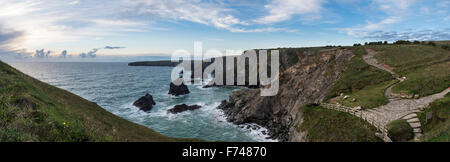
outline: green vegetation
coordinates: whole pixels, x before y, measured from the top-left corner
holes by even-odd
[[[348,95],[349,97],[350,98],[344,100],[343,97],[336,98],[336,101],[344,105],[351,107],[361,106],[364,109],[373,108],[388,103],[388,99],[385,97],[384,92],[387,88],[393,84],[399,82],[395,80],[392,80],[390,81],[383,82],[377,85],[371,85],[367,86],[360,90],[354,93]],[[357,101],[352,101],[353,98],[357,99],[355,100]]]
[[[406,142],[412,140],[414,137],[414,135],[412,127],[408,124],[406,120],[402,119],[400,119],[392,122],[387,125],[388,132],[388,136],[390,137],[392,141],[399,142]]]
[[[370,124],[363,120],[347,113],[331,110],[326,109],[319,106],[312,105],[308,105],[301,108],[302,109],[304,121],[301,125],[297,127],[297,131],[302,131],[307,133],[307,137],[308,141],[315,142],[382,142],[382,140],[375,136],[376,128],[370,125]]]
[[[393,45],[371,46],[367,47],[381,52],[376,57],[379,61],[383,62],[389,66],[392,67],[395,72],[402,76],[406,76],[408,80],[398,84],[392,88],[394,93],[399,93],[418,94],[421,96],[426,96],[440,92],[446,88],[450,87],[450,62],[450,51],[446,50],[442,48],[433,46],[416,44],[417,45]]]
[[[430,104],[429,108],[427,108],[425,112],[419,113],[418,112],[418,116],[421,122],[423,132],[423,136],[421,137],[421,141],[428,142],[450,142],[450,92],[444,98],[437,100]],[[428,112],[432,112],[432,118],[426,122],[426,115]]]
[[[334,84],[331,88],[327,95],[326,99],[330,100],[335,97],[342,93],[356,99],[356,102],[353,102],[349,99],[343,101],[342,97],[330,102],[342,102],[342,104],[349,106],[356,106],[358,105],[364,108],[371,108],[379,106],[384,104],[388,102],[384,95],[384,91],[389,85],[393,83],[394,79],[390,73],[386,72],[375,67],[369,65],[363,60],[362,56],[365,52],[364,48],[360,47],[351,48],[355,54],[351,61],[347,64],[339,78]]]
[[[103,109],[96,104],[66,91],[46,84],[28,76],[18,71],[6,64],[0,62],[0,141],[71,141],[75,142],[92,141],[196,141],[192,139],[180,139],[167,137],[156,132],[148,128],[131,122],[116,116]]]

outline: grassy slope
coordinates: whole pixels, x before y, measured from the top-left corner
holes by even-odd
[[[302,131],[307,132],[307,137],[308,141],[315,142],[382,142],[382,140],[375,136],[376,128],[372,126],[368,123],[356,117],[349,114],[332,110],[325,109],[319,106],[308,105],[301,108],[303,112],[304,121],[297,129]]]
[[[24,74],[4,63],[0,62],[0,141],[195,141],[190,139],[183,139],[171,138],[160,134],[146,127],[131,122],[116,116],[98,106],[98,105],[66,91],[49,85],[39,81]]]
[[[423,135],[421,138],[421,141],[430,142],[444,142],[442,141],[449,142],[450,140],[450,93],[443,98],[435,101],[436,102],[431,103],[429,108],[425,112],[417,113],[422,125]],[[432,117],[429,121],[425,123],[426,119],[426,113],[432,112]]]
[[[327,100],[337,96],[341,93],[343,93],[350,96],[350,98],[356,98],[356,102],[351,102],[351,99],[343,100],[342,97],[337,97],[335,101],[339,102],[347,106],[355,107],[356,106],[361,106],[364,108],[371,108],[379,106],[387,103],[388,101],[384,95],[384,90],[391,84],[395,81],[393,77],[387,72],[378,69],[369,65],[362,60],[362,55],[366,53],[362,47],[352,48],[356,56],[346,65],[345,70],[340,77],[334,84],[327,95]]]
[[[425,96],[440,92],[450,86],[450,61],[450,51],[442,49],[439,45],[435,47],[427,45],[379,45],[377,46],[370,46],[368,47],[382,52],[377,56],[377,59],[394,68],[394,71],[399,74],[408,78],[408,80],[393,87],[393,93],[399,93],[418,94],[421,96]]]

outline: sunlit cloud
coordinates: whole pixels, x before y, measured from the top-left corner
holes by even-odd
[[[255,20],[255,22],[262,24],[267,24],[280,22],[288,20],[291,20],[293,16],[303,16],[307,15],[308,17],[319,18],[320,16],[320,11],[322,10],[322,6],[324,2],[323,0],[275,0],[270,3],[264,6],[269,12],[269,15],[263,17]]]

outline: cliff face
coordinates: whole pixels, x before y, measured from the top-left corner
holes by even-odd
[[[305,132],[298,132],[296,128],[302,121],[302,113],[300,109],[303,105],[321,102],[331,86],[343,70],[343,65],[350,60],[353,54],[350,50],[343,49],[325,50],[320,51],[316,49],[280,49],[280,87],[277,95],[269,97],[261,97],[259,89],[243,89],[232,93],[228,101],[223,101],[218,108],[223,110],[227,116],[229,121],[237,124],[252,123],[256,123],[269,129],[269,135],[281,141],[305,141]]]

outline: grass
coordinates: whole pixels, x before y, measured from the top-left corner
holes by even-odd
[[[4,63],[0,62],[0,141],[6,142],[29,141],[58,141],[63,142],[108,141],[199,141],[194,139],[184,139],[167,137],[141,125],[136,124],[116,116],[100,107],[96,104],[66,91],[46,84],[24,74]]]
[[[419,94],[421,96],[426,96],[441,92],[450,86],[450,61],[440,63],[421,68],[406,74],[408,80],[405,81],[393,87],[392,92],[396,93]]]
[[[376,128],[370,125],[370,124],[363,120],[347,113],[326,109],[325,109],[320,106],[308,105],[301,108],[302,109],[304,121],[301,125],[297,127],[297,131],[302,131],[307,133],[307,140],[311,142],[382,142],[382,140],[375,136]]]
[[[420,45],[381,45],[377,46],[371,46],[367,47],[381,52],[376,57],[379,61],[383,62],[393,68],[394,72],[395,72],[402,76],[406,76],[408,80],[397,85],[392,88],[394,93],[399,93],[418,94],[422,96],[425,96],[440,92],[450,86],[450,61],[450,51],[441,48],[440,45],[436,46]]]
[[[417,114],[421,122],[423,132],[423,136],[419,140],[426,142],[450,142],[450,92],[444,98],[437,100],[430,104],[429,108],[428,108],[423,112]],[[426,115],[428,112],[432,112],[432,118],[426,122]]]
[[[364,109],[372,108],[377,107],[381,105],[387,104],[389,102],[387,98],[385,97],[384,92],[389,86],[393,84],[399,82],[395,80],[390,80],[392,81],[386,81],[376,85],[371,85],[367,86],[360,90],[348,95],[349,97],[350,98],[344,100],[343,97],[337,97],[336,101],[346,106],[353,107],[360,106]],[[357,100],[354,102],[350,101],[354,98]]]
[[[402,119],[397,120],[393,121],[387,125],[388,132],[388,136],[390,137],[392,141],[397,142],[406,142],[412,140],[414,137],[414,135],[412,127],[408,124],[406,120]]]
[[[391,74],[382,70],[376,68],[367,64],[362,58],[365,53],[364,48],[360,47],[352,48],[355,55],[350,62],[346,64],[345,71],[341,74],[339,79],[334,83],[327,95],[326,99],[330,101],[331,98],[337,97],[341,92],[352,97],[350,98],[356,98],[356,102],[352,103],[351,104],[350,100],[343,102],[344,105],[351,106],[361,106],[364,108],[371,108],[379,106],[388,102],[384,95],[384,91],[394,80]]]

